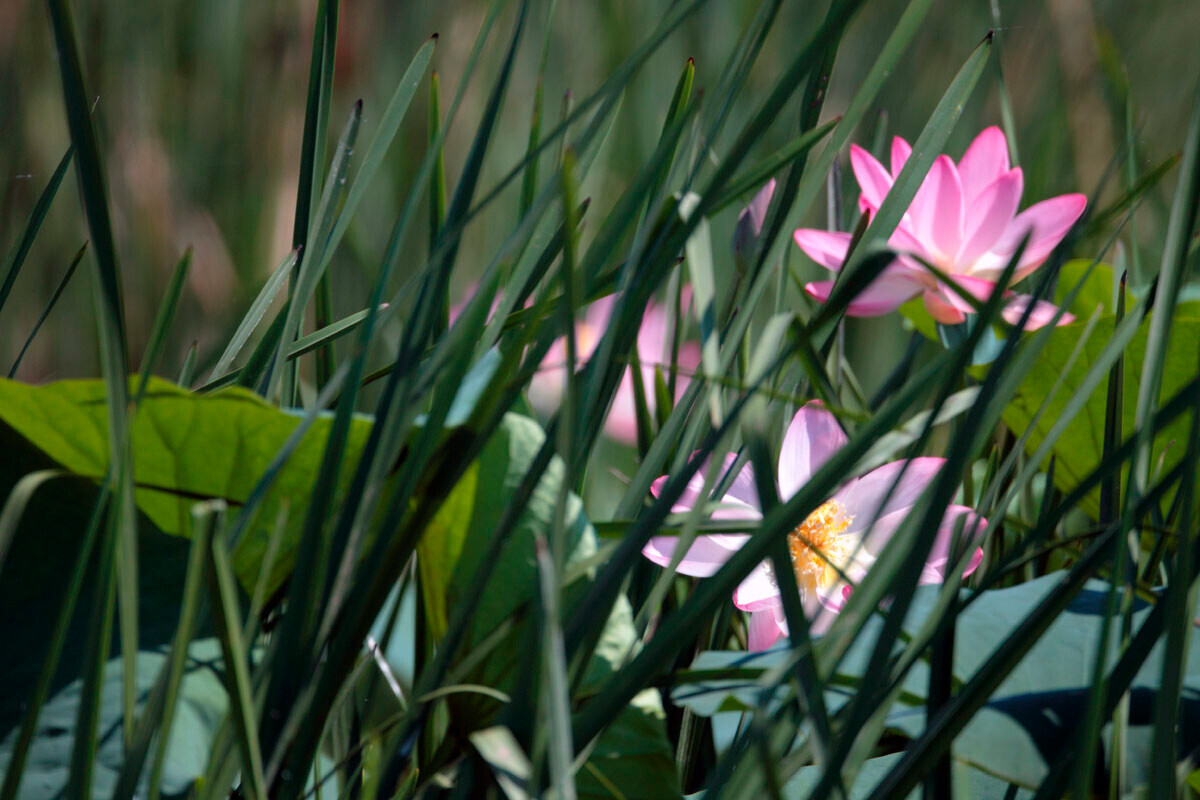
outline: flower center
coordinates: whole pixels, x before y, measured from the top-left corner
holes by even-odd
[[[828,588],[839,579],[838,568],[842,568],[854,553],[855,537],[842,535],[853,521],[853,515],[847,515],[844,507],[835,500],[829,500],[809,515],[804,522],[787,536],[791,559],[797,582],[802,594],[811,596],[819,590]]]

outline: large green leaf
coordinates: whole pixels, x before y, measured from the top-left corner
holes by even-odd
[[[1038,786],[1063,746],[1073,746],[1072,730],[1085,712],[1110,583],[1092,580],[1026,656],[954,742],[954,759],[1026,788]],[[1063,578],[1059,572],[1007,589],[987,591],[959,616],[955,639],[954,674],[967,681],[1013,630]],[[762,653],[712,652],[701,654],[691,668],[697,670],[745,670],[743,674],[681,684],[671,693],[674,701],[706,717],[724,711],[773,706],[781,700],[784,689],[759,686],[756,674],[785,662],[787,652],[779,649]],[[1130,690],[1130,723],[1125,744],[1127,776],[1135,785],[1146,781],[1152,743],[1154,698],[1162,673],[1162,648],[1160,644],[1139,671]],[[921,701],[928,687],[929,671],[922,661],[908,675],[900,701],[890,710],[886,726],[911,738],[924,730],[926,711]],[[863,672],[882,624],[875,618],[848,653],[826,698],[832,711],[849,701],[863,677]],[[1200,642],[1194,642],[1188,651],[1181,711],[1185,752],[1200,743]],[[914,632],[933,611],[938,587],[920,587],[904,627]],[[1151,612],[1149,605],[1141,602],[1133,614],[1134,632]]]
[[[189,508],[199,499],[223,498],[235,509],[241,505],[301,419],[270,405],[249,391],[232,387],[210,395],[195,395],[166,381],[151,379],[132,425],[137,507],[164,533],[187,536],[190,528]],[[0,379],[0,421],[64,469],[97,480],[105,474],[109,463],[105,385],[99,381],[64,381],[35,386]],[[330,426],[329,418],[318,419],[277,475],[261,507],[256,524],[249,529],[234,554],[234,567],[244,586],[252,587],[272,530],[282,511],[288,520],[268,589],[278,586],[291,567],[295,547]],[[370,421],[364,417],[353,422],[339,493],[344,490],[370,428]]]
[[[1105,316],[1085,343],[1083,352],[1068,372],[1064,368],[1085,327],[1080,323],[1060,327],[1052,333],[1048,342],[1003,415],[1004,422],[1019,435],[1027,429],[1050,390],[1065,371],[1064,383],[1037,422],[1026,444],[1031,453],[1042,443],[1062,414],[1068,402],[1078,394],[1090,367],[1110,340],[1115,327],[1115,316]],[[1099,464],[1103,449],[1106,407],[1106,382],[1101,381],[1082,409],[1052,446],[1052,454],[1056,456],[1055,481],[1060,488],[1072,489]],[[1165,402],[1197,374],[1197,343],[1200,339],[1200,303],[1182,304],[1177,310],[1165,356],[1161,396]],[[1189,423],[1188,417],[1180,417],[1155,437],[1152,464],[1170,470],[1184,455]],[[1150,325],[1149,317],[1137,330],[1125,351],[1124,397],[1136,397]],[[1122,438],[1131,436],[1135,428],[1135,403],[1127,402],[1122,405]],[[1080,508],[1095,519],[1099,511],[1099,493],[1097,489],[1080,504]],[[1098,295],[1104,290],[1097,284],[1088,294]]]
[[[468,592],[508,502],[528,470],[545,438],[540,426],[528,418],[509,413],[463,480],[452,492],[421,540],[418,551],[424,602],[431,632],[440,637]],[[537,576],[535,557],[535,538],[549,537],[563,471],[561,461],[554,459],[533,492],[484,589],[484,600],[474,609],[458,662],[476,650],[512,617],[514,627],[477,664],[458,676],[461,682],[482,684],[510,693],[523,670],[531,669],[530,622],[536,623]],[[614,786],[626,797],[667,797],[679,795],[674,759],[666,737],[665,716],[656,691],[641,692],[599,739],[576,779],[579,797],[612,798]],[[630,606],[622,599],[613,611],[580,686],[580,694],[591,694],[604,680],[616,672],[636,641]],[[569,551],[567,571],[596,553],[596,536],[578,498],[570,495],[565,518]],[[498,712],[498,701],[481,694],[453,695],[454,724],[469,731],[487,726]],[[569,615],[591,578],[586,575],[570,584],[564,596],[564,613]]]
[[[1028,800],[1034,795],[1030,791],[1013,786],[959,761],[953,761],[952,766],[952,784],[955,792],[954,797],[964,800],[991,800],[996,797],[1008,800]],[[864,762],[854,783],[847,787],[849,800],[870,800],[875,785],[896,765],[902,754],[896,753],[868,759]],[[782,795],[785,800],[807,800],[816,788],[823,774],[821,767],[809,766],[800,769],[783,787]],[[706,794],[701,792],[690,796],[686,800],[704,800]],[[921,790],[914,790],[908,797],[915,799],[923,796]]]

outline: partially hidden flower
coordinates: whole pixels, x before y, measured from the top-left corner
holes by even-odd
[[[786,537],[803,607],[815,633],[824,632],[843,605],[944,463],[942,458],[922,457],[886,464],[844,484]],[[789,426],[782,445],[777,470],[780,496],[784,501],[794,495],[847,440],[835,417],[818,402],[810,402],[800,409]],[[769,561],[757,565],[733,592],[734,605],[750,614],[749,649],[762,651],[788,633],[779,586]],[[959,525],[974,547],[963,577],[974,571],[984,557],[977,545],[987,522],[968,507],[951,504],[946,510],[919,580],[924,585],[944,582],[953,540]],[[750,537],[745,534],[698,535],[677,566],[678,573],[698,577],[712,576]],[[710,515],[714,519],[733,520],[762,518],[751,466],[744,466]],[[680,539],[676,536],[652,537],[642,553],[659,566],[669,566]],[[706,467],[696,474],[672,510],[682,514],[701,502]],[[656,480],[651,490],[657,497],[667,477]],[[725,469],[732,467],[734,455],[726,458]]]
[[[752,256],[753,248],[762,231],[777,182],[773,177],[762,187],[749,204],[739,214],[733,237],[733,243],[736,265],[739,272],[744,273],[749,268],[748,260]]]
[[[671,362],[672,330],[667,306],[652,301],[645,311],[637,339],[637,352],[642,372],[648,410],[653,414],[656,408],[654,386],[656,366],[665,373]],[[531,405],[540,412],[548,413],[554,410],[561,401],[566,379],[566,337],[555,341],[547,352],[539,369],[530,382],[528,394]],[[604,430],[610,437],[627,444],[637,443],[636,395],[631,368],[627,368],[618,387],[612,406],[605,421]],[[575,326],[576,360],[580,366],[590,359],[608,326],[616,296],[611,294],[591,304]],[[676,379],[676,399],[681,396],[700,361],[700,347],[695,341],[681,340],[678,355],[679,372]],[[682,307],[685,312],[690,302],[690,287],[684,286]]]
[[[937,158],[889,241],[889,246],[900,254],[847,308],[850,316],[875,316],[888,313],[919,294],[933,319],[944,324],[959,324],[976,309],[912,256],[932,264],[974,298],[984,302],[992,295],[1007,265],[1026,235],[1030,238],[1015,270],[1014,283],[1037,270],[1083,212],[1087,201],[1083,194],[1066,194],[1042,201],[1017,214],[1023,187],[1022,169],[1010,168],[1007,143],[1002,130],[993,126],[981,131],[957,164],[945,154]],[[855,145],[851,147],[851,164],[860,189],[859,206],[864,213],[875,215],[912,151],[906,140],[896,136],[891,147],[890,172],[867,151]],[[818,264],[836,272],[844,263],[852,234],[802,228],[794,233],[795,242]],[[1033,297],[1006,291],[1008,302],[1000,313],[1007,322],[1017,323]],[[1026,325],[1030,330],[1050,323],[1058,308],[1038,300]],[[834,281],[808,283],[805,291],[820,301],[828,300]],[[1073,322],[1072,315],[1064,313],[1058,324]]]

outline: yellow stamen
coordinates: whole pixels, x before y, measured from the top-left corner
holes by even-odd
[[[834,499],[826,502],[808,516],[803,523],[787,536],[791,559],[797,582],[803,594],[810,596],[822,589],[827,589],[839,579],[838,568],[843,568],[854,552],[855,537],[842,535],[852,522],[854,515],[847,515],[843,506]]]

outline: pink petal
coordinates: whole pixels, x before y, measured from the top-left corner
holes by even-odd
[[[710,518],[728,520],[761,518],[760,506],[750,465],[746,464],[734,479],[725,495],[719,500],[723,507],[713,511]],[[673,513],[684,513],[690,510],[699,502],[709,465],[706,461],[689,481],[683,493],[672,508]],[[660,495],[670,476],[662,476],[654,481],[651,486],[651,494],[656,497]],[[717,478],[719,483],[737,458],[735,454],[729,452],[725,458],[722,469]]]
[[[605,433],[620,442],[631,445],[637,443],[637,426],[636,399],[631,370],[626,369],[604,424]],[[647,407],[652,415],[654,409],[654,394],[649,390],[646,394]]]
[[[858,317],[869,317],[882,315],[894,310],[920,292],[923,287],[922,283],[907,269],[889,272],[889,267],[851,301],[847,308],[847,315]],[[827,301],[833,289],[834,281],[821,281],[806,284],[805,289],[809,295],[822,302]]]
[[[960,289],[976,299],[981,303],[987,302],[997,288],[997,284],[991,281],[967,275],[952,275],[953,283]],[[976,313],[975,307],[958,292],[944,282],[939,284],[942,296],[948,303],[964,313]]]
[[[851,234],[840,232],[830,232],[812,229],[797,229],[794,234],[794,239],[797,245],[811,258],[817,263],[831,270],[836,271],[840,269],[845,259],[851,239]]]
[[[557,407],[561,400],[566,378],[565,362],[566,358],[565,338],[561,338],[552,343],[538,369],[531,378],[527,391],[529,402],[537,410],[543,413],[549,413]]]
[[[828,459],[846,444],[847,438],[833,414],[816,400],[804,405],[795,415],[787,430],[781,448],[778,466],[778,477],[781,498],[785,500],[793,496]]]
[[[1070,194],[1052,198],[1036,204],[1017,215],[1000,238],[985,256],[981,257],[973,273],[981,277],[999,278],[1023,237],[1031,230],[1029,243],[1023,253],[1014,277],[1015,282],[1027,276],[1037,268],[1054,249],[1082,214],[1086,206],[1086,197],[1081,194]]]
[[[996,243],[1012,221],[1017,210],[1023,189],[1023,172],[1018,168],[1007,172],[986,188],[968,206],[963,242],[954,261],[965,271],[970,272],[969,267]]]
[[[1035,330],[1052,322],[1059,309],[1054,304],[1044,301],[1038,300],[1025,325],[1025,330]],[[1034,298],[1030,295],[1016,295],[1013,301],[1006,305],[1000,314],[1009,324],[1016,325],[1020,320],[1028,305]],[[1075,316],[1065,311],[1057,323],[1059,326],[1069,324],[1075,320]]]
[[[958,251],[962,239],[964,207],[963,193],[957,170],[949,156],[942,155],[937,158],[913,200],[909,210],[912,217],[912,231],[928,252],[935,257],[931,260],[950,263]]]
[[[965,319],[965,313],[949,302],[946,298],[949,292],[943,289],[925,291],[922,296],[926,309],[936,321],[944,325],[952,325],[961,324]]]
[[[911,222],[907,214],[903,221],[893,232],[888,241],[889,246],[895,250],[912,253],[930,261],[935,260],[935,256],[928,252],[926,248],[910,229]],[[923,273],[927,272],[923,268],[919,269]]]
[[[893,180],[886,169],[867,151],[857,145],[851,145],[850,152],[851,165],[860,187],[860,200],[873,211],[878,209],[891,187]]]
[[[883,516],[912,506],[945,463],[945,458],[919,457],[886,464],[849,483],[833,496],[853,518],[845,535],[866,530],[874,521]]]
[[[753,652],[763,651],[771,647],[782,636],[783,632],[776,620],[774,611],[767,609],[751,613],[748,628],[748,649]]]
[[[739,608],[745,611],[759,611],[780,606],[781,602],[779,589],[771,572],[771,568],[767,562],[762,562],[754,568],[735,590],[733,597],[734,604]]]
[[[776,181],[773,177],[759,191],[748,206],[743,209],[739,214],[734,236],[735,250],[742,251],[753,238],[761,234],[765,219],[776,185]]]
[[[1009,156],[1006,138],[999,127],[991,126],[982,131],[967,149],[958,165],[958,170],[968,205],[989,186],[1009,169]]]
[[[720,536],[697,536],[677,567],[677,573],[697,577],[708,577],[716,573],[720,568],[749,537],[748,535],[724,535]],[[675,536],[653,537],[642,550],[643,555],[654,563],[664,568],[669,566],[680,539]]]
[[[894,179],[898,177],[912,151],[911,146],[902,138],[896,135],[892,142],[890,158],[891,173]]]
[[[592,326],[601,333],[607,328],[618,294],[610,294],[595,301],[588,306],[585,311],[585,323]],[[596,343],[592,343],[593,350]]]
[[[976,546],[976,550],[972,555],[962,577],[970,575],[978,566],[982,558],[982,551],[977,546],[986,533],[987,521],[978,515],[969,507],[958,505],[952,505],[947,508],[939,527],[938,533],[928,557],[919,583],[944,583],[951,545],[961,518],[962,534],[971,537],[967,546]]]

